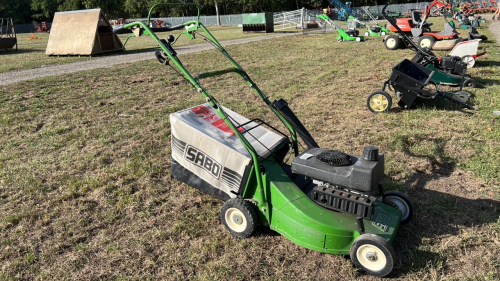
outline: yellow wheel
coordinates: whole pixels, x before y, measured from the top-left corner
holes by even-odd
[[[390,95],[383,91],[378,91],[371,93],[367,100],[367,106],[370,111],[376,113],[388,112],[391,108],[392,104],[392,99]]]

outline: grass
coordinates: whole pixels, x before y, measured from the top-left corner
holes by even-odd
[[[46,56],[45,52],[49,38],[49,33],[34,33],[34,35],[40,39],[27,40],[32,37],[30,33],[17,34],[18,46],[18,51],[11,50],[10,52],[0,50],[0,56],[4,56],[5,58],[0,66],[0,73],[18,70],[35,68],[58,64],[70,63],[79,61],[90,60],[101,57],[100,55],[94,57],[84,56]],[[229,26],[225,27],[207,27],[212,34],[220,41],[259,36],[265,35],[265,33],[242,33],[241,29],[234,26]],[[156,43],[149,36],[133,37],[127,42],[126,47],[127,53],[134,52],[140,52],[149,51],[157,47]],[[181,36],[175,46],[205,43],[204,41],[198,40],[189,40],[185,36]],[[165,38],[172,33],[166,32],[160,32],[156,34],[160,38]],[[118,37],[123,44],[129,34],[119,34]],[[285,32],[295,32],[293,29]]]
[[[113,67],[33,80],[0,87],[0,280],[72,280],[91,279],[130,280],[325,280],[371,280],[375,279],[356,270],[347,258],[306,250],[262,226],[252,238],[243,240],[230,236],[220,223],[218,217],[222,202],[170,178],[170,113],[205,102],[192,87],[168,68],[160,68],[155,59]],[[480,107],[477,112],[470,112],[440,99],[423,103],[413,110],[405,111],[396,108],[387,114],[372,114],[366,108],[366,98],[372,92],[378,90],[389,76],[391,67],[403,58],[413,56],[410,50],[386,51],[377,36],[362,43],[351,42],[337,43],[334,34],[322,36],[297,36],[230,46],[228,50],[245,69],[264,92],[273,99],[285,98],[321,146],[359,155],[366,144],[376,145],[386,157],[385,187],[406,191],[415,202],[415,216],[412,222],[400,228],[394,246],[399,260],[391,276],[398,280],[496,280],[500,279],[499,236],[500,229],[499,210],[499,117],[491,113],[499,108],[500,51],[493,41],[485,43],[488,53],[470,73],[478,81],[479,87],[471,91]],[[260,117],[279,127],[267,111],[255,104],[255,98],[243,82],[230,75],[205,81],[205,86],[226,106],[248,117]],[[200,53],[180,56],[185,66],[194,73],[226,68],[223,58],[212,50]],[[479,32],[493,38],[486,27]]]

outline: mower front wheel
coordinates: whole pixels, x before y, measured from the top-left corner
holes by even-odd
[[[386,49],[391,50],[396,50],[400,47],[401,41],[401,39],[396,35],[389,35],[385,40],[385,45]]]
[[[351,246],[350,251],[350,258],[354,265],[369,274],[376,277],[383,277],[389,274],[393,269],[396,257],[395,251],[390,243],[380,236],[373,234],[363,234],[356,239]]]
[[[401,211],[402,214],[401,219],[401,223],[405,223],[411,220],[411,219],[413,215],[413,210],[414,208],[411,200],[408,195],[402,192],[393,190],[384,193],[384,202],[387,203]]]
[[[227,230],[233,235],[240,238],[246,238],[250,237],[256,228],[257,218],[254,208],[251,203],[240,198],[233,198],[226,201],[222,207],[220,217],[222,223]]]
[[[391,96],[387,93],[383,91],[376,91],[369,95],[368,99],[367,100],[367,106],[370,111],[376,113],[388,112],[391,108],[392,104],[392,100]]]

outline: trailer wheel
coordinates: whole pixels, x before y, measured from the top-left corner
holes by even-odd
[[[413,215],[413,210],[414,210],[412,202],[408,195],[402,192],[393,190],[384,193],[384,202],[389,204],[396,208],[402,212],[401,221],[401,223],[405,223],[411,220],[411,219]]]
[[[350,251],[350,258],[354,265],[367,273],[376,277],[383,277],[389,274],[392,270],[394,266],[396,255],[392,246],[388,241],[377,235],[373,234],[363,234],[356,239],[351,246]]]
[[[429,35],[424,35],[419,39],[418,43],[421,48],[427,48],[431,49],[435,42],[435,38]]]
[[[368,99],[367,100],[367,106],[370,111],[376,113],[388,112],[391,108],[392,104],[392,99],[390,95],[383,91],[376,91],[369,95]]]
[[[398,49],[401,43],[401,39],[396,35],[389,35],[385,40],[385,45],[386,49],[390,50],[394,50]]]
[[[475,88],[476,86],[476,81],[472,78],[466,78],[463,83],[463,86],[466,87],[471,88]]]
[[[257,216],[253,207],[251,203],[240,198],[233,198],[226,201],[222,207],[220,217],[222,223],[227,230],[233,235],[240,238],[247,238],[252,235],[255,229],[257,221]]]
[[[467,68],[471,68],[474,67],[475,63],[475,58],[472,56],[468,55],[463,57],[462,56],[462,61],[466,63],[467,64]]]

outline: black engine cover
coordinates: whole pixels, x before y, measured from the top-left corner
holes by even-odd
[[[461,58],[457,56],[445,56],[441,57],[441,68],[453,74],[463,75],[463,71],[467,69],[467,64],[461,60]]]
[[[292,161],[291,166],[292,172],[320,181],[344,187],[348,189],[357,190],[363,192],[371,192],[377,189],[379,183],[384,175],[384,156],[381,154],[378,155],[377,160],[366,160],[362,158],[350,155],[350,164],[342,166],[334,166],[318,160],[317,156],[328,150],[320,148],[312,148],[299,155]]]

